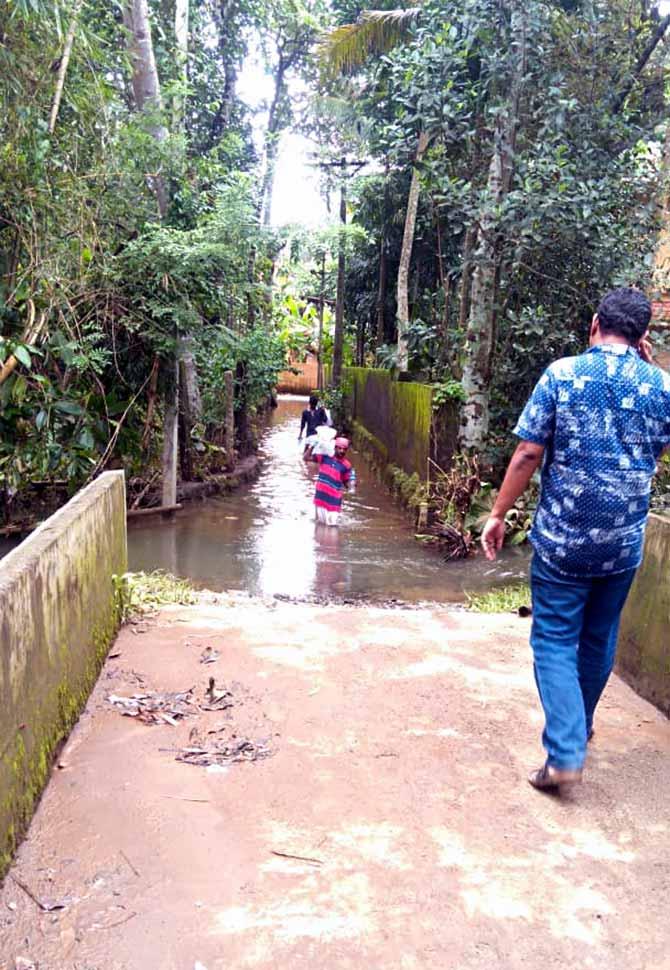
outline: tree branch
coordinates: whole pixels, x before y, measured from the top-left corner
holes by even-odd
[[[628,79],[614,99],[612,110],[612,114],[618,114],[658,45],[663,38],[670,24],[670,13],[660,21],[645,47]]]
[[[48,129],[50,134],[54,133],[61,102],[64,86],[65,79],[73,46],[74,39],[83,0],[77,0],[73,11],[64,46],[63,53],[61,57],[51,110]]]

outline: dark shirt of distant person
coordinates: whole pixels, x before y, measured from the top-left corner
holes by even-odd
[[[301,440],[304,432],[306,438],[310,438],[316,434],[318,428],[328,424],[328,417],[325,408],[319,406],[319,401],[317,395],[312,395],[309,400],[309,407],[302,412],[300,432],[297,440]]]

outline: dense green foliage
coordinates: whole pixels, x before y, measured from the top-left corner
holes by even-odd
[[[175,55],[174,4],[150,3],[153,43],[164,104],[139,110],[134,100],[122,6],[95,0],[8,0],[0,11],[0,362],[11,363],[0,384],[0,492],[7,517],[30,491],[31,482],[65,481],[71,491],[109,463],[123,464],[131,475],[147,476],[160,466],[163,403],[180,334],[193,336],[204,412],[194,436],[220,442],[224,417],[223,372],[231,368],[236,376],[236,412],[246,419],[265,404],[283,364],[292,329],[276,320],[270,287],[274,262],[283,242],[276,232],[260,227],[259,171],[263,163],[252,138],[250,110],[236,96],[236,81],[251,38],[268,23],[279,37],[283,22],[310,19],[307,9],[294,3],[228,5],[195,0],[190,4],[189,83],[184,85]],[[54,125],[51,121],[70,24],[74,39]],[[154,191],[159,177],[165,185],[170,207],[162,220]],[[186,95],[186,109],[177,121],[177,107]],[[269,70],[273,70],[272,50],[265,50]],[[157,125],[167,136],[156,139]]]
[[[582,347],[600,294],[615,284],[649,282],[659,198],[661,143],[667,109],[664,97],[665,65],[661,49],[640,69],[641,54],[659,29],[661,17],[650,4],[555,2],[511,3],[429,0],[387,53],[338,50],[338,65],[358,67],[355,105],[366,126],[369,154],[386,173],[362,177],[356,185],[352,215],[366,230],[367,244],[352,266],[347,285],[349,320],[364,332],[365,359],[393,366],[396,334],[393,286],[398,267],[411,164],[421,130],[430,136],[428,151],[419,165],[421,191],[410,273],[411,326],[408,334],[411,368],[419,378],[461,378],[472,273],[478,254],[468,251],[468,229],[492,232],[497,269],[493,351],[486,363],[496,431],[505,430],[547,361]],[[498,119],[515,111],[515,148],[508,160],[508,183],[501,199],[491,197],[490,168],[496,145]],[[381,251],[386,261],[383,329],[377,318]],[[514,54],[523,47],[523,61]]]
[[[234,371],[238,451],[253,447],[253,416],[264,409],[279,371],[318,347],[328,361],[338,304],[338,259],[344,265],[344,362],[395,367],[398,360],[397,294],[407,247],[409,321],[402,323],[412,376],[438,385],[437,398],[470,407],[473,385],[483,384],[493,420],[487,448],[499,465],[509,424],[547,360],[581,347],[599,294],[614,284],[648,282],[658,220],[666,107],[663,41],[667,26],[653,3],[618,0],[432,0],[409,12],[372,13],[342,0],[328,10],[322,0],[190,0],[187,40],[178,40],[178,0],[86,0],[7,0],[0,8],[0,366],[0,494],[6,519],[36,487],[60,481],[70,491],[113,463],[141,482],[160,478],[164,423],[174,400],[175,363],[182,363],[182,474],[206,474],[209,453],[220,463],[225,421],[224,372]],[[282,132],[291,125],[312,135],[332,210],[345,182],[347,221],[319,231],[269,228],[273,180]],[[138,69],[152,66],[133,49],[128,10],[145,7],[150,18],[157,96],[144,102],[138,93]],[[236,95],[240,70],[250,51],[260,56],[273,86],[265,117]],[[333,62],[315,42],[330,20],[338,25],[339,53]],[[179,355],[191,347],[199,394],[190,397],[187,359]],[[416,222],[407,219],[418,176]],[[187,411],[196,399],[203,405],[192,418]]]

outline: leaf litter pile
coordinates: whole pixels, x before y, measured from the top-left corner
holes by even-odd
[[[198,713],[199,709],[192,697],[193,687],[186,691],[176,692],[149,692],[137,693],[129,697],[110,694],[108,700],[122,715],[137,718],[144,723],[152,725],[166,723],[174,726],[181,719]]]
[[[226,687],[217,688],[215,678],[211,676],[201,701],[196,700],[193,688],[176,692],[153,692],[145,691],[126,697],[113,694],[108,695],[108,701],[120,714],[138,719],[148,725],[168,724],[175,727],[181,720],[207,712],[221,712],[235,707],[234,693]],[[221,766],[235,763],[252,762],[269,757],[274,753],[269,738],[255,741],[233,734],[225,739],[220,737],[221,733],[227,730],[227,725],[221,725],[216,729],[207,731],[207,738],[203,740],[196,727],[191,729],[188,746],[166,749],[175,753],[175,760],[200,767]]]

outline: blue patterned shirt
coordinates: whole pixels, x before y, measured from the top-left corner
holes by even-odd
[[[619,344],[599,344],[580,356],[560,359],[549,366],[538,382],[513,432],[522,439],[546,446],[541,479],[541,495],[530,537],[535,551],[561,573],[582,577],[605,576],[637,567],[640,562],[652,480],[659,455],[670,442],[670,376],[657,367],[645,363],[634,348]]]

